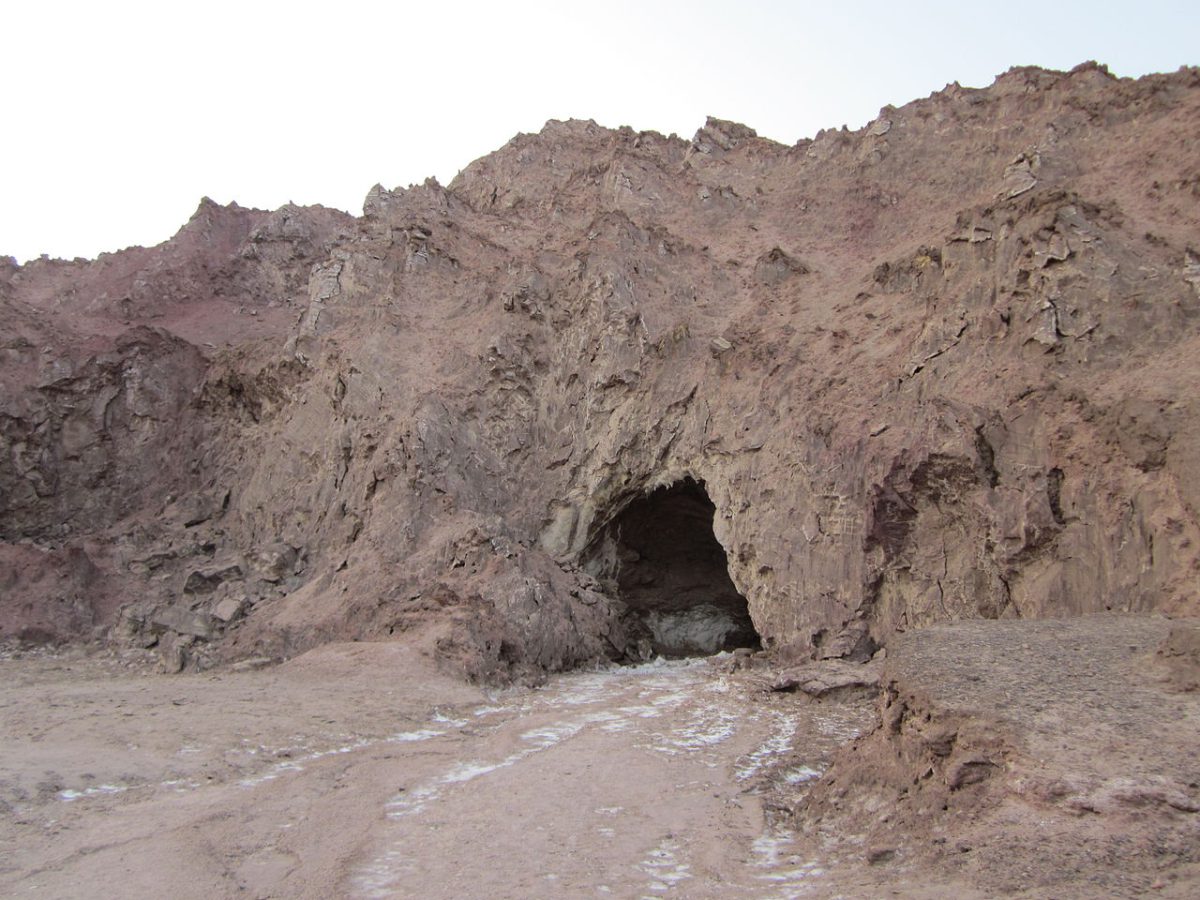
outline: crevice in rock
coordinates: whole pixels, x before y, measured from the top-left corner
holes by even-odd
[[[999,473],[995,463],[995,452],[993,447],[984,432],[985,426],[981,425],[975,428],[975,444],[981,468],[989,486],[993,488],[998,486],[1000,479]]]
[[[715,508],[701,481],[686,479],[633,500],[606,525],[585,554],[584,566],[626,605],[626,627],[631,639],[627,655],[635,661],[657,655],[676,657],[705,655],[741,648],[760,648],[760,639],[749,614],[747,602],[731,581],[725,552],[712,530]]]
[[[1061,505],[1061,492],[1064,475],[1060,468],[1056,467],[1050,470],[1047,475],[1047,491],[1048,501],[1055,523],[1060,526],[1066,525],[1066,521]]]

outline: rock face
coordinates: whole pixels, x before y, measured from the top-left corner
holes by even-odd
[[[262,212],[205,203],[175,238],[156,249],[0,268],[0,538],[13,547],[82,556],[96,609],[58,620],[48,633],[65,638],[99,627],[122,639],[152,642],[167,620],[189,623],[192,657],[287,654],[331,638],[420,637],[473,677],[502,678],[608,658],[756,643],[799,656],[866,658],[899,631],[947,619],[1058,616],[1110,610],[1200,614],[1200,361],[1200,70],[1121,81],[1091,63],[1066,74],[1015,68],[986,90],[950,89],[883,114],[861,132],[829,131],[787,148],[738,125],[711,119],[692,140],[557,121],[472,164],[449,185],[370,191],[359,219],[315,207]],[[21,569],[1,580],[0,634],[28,627],[13,609],[54,599]]]

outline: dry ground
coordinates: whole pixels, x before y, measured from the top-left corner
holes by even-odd
[[[562,897],[984,897],[1195,896],[1200,697],[1165,680],[1165,662],[1154,654],[1170,626],[1159,619],[1088,619],[1068,622],[958,624],[914,633],[897,645],[885,669],[886,704],[861,695],[822,700],[764,689],[779,676],[764,664],[731,673],[729,658],[566,675],[539,687],[486,691],[440,676],[420,652],[396,643],[331,645],[267,670],[161,677],[138,658],[77,652],[4,654],[0,674],[0,895],[26,897]],[[950,722],[959,741],[948,754],[992,753],[988,777],[950,789],[944,764],[918,788],[895,789],[922,759],[921,739]],[[892,720],[901,699],[909,712],[897,732],[874,726]]]

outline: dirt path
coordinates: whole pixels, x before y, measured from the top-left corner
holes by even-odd
[[[3,695],[0,782],[4,804],[0,894],[37,897],[160,896],[166,882],[181,897],[486,897],[798,896],[821,877],[820,861],[793,857],[788,832],[767,825],[760,791],[774,779],[798,784],[815,777],[832,751],[873,721],[869,702],[814,704],[762,693],[754,676],[725,674],[702,661],[566,676],[539,690],[515,689],[490,695],[430,675],[422,662],[396,645],[352,645],[324,649],[273,671],[171,678],[124,674],[105,660],[10,660]],[[800,747],[808,765],[789,756]]]

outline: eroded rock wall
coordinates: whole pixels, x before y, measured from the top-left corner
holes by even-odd
[[[831,131],[789,148],[759,138],[749,128],[711,119],[692,140],[557,121],[469,166],[451,185],[371,191],[358,221],[298,208],[277,213],[266,241],[267,214],[239,211],[214,286],[245,285],[258,302],[249,335],[227,327],[178,367],[193,393],[168,420],[187,477],[109,508],[98,566],[155,588],[131,606],[123,631],[141,640],[164,604],[212,615],[217,602],[236,600],[239,618],[211,623],[225,654],[287,653],[327,638],[420,635],[474,675],[497,678],[629,653],[620,600],[581,566],[604,529],[637,497],[692,477],[716,505],[713,529],[765,645],[808,656],[862,656],[899,630],[950,618],[1061,615],[1110,609],[1195,614],[1200,576],[1195,395],[1200,344],[1200,162],[1192,137],[1200,124],[1200,72],[1119,81],[1090,64],[1068,73],[1015,69],[986,90],[951,89],[882,114],[861,132]],[[6,483],[29,482],[28,440],[6,425]],[[34,264],[4,275],[4,298],[15,305],[46,283]],[[6,515],[6,540],[49,540],[35,514],[26,524]],[[187,578],[238,569],[198,600]],[[181,316],[155,340],[198,342]]]

